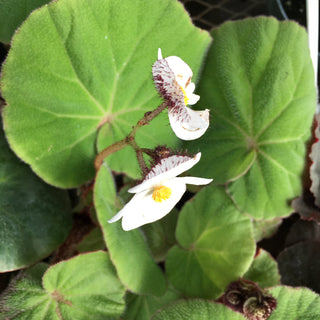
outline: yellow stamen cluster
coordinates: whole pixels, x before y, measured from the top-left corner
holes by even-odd
[[[152,199],[157,202],[161,202],[164,200],[165,200],[169,199],[172,193],[172,190],[168,187],[164,186],[160,186],[155,188],[152,195]]]
[[[189,100],[186,94],[186,92],[182,86],[180,86],[181,91],[182,90],[184,97],[184,102],[186,106],[188,104],[188,100]]]

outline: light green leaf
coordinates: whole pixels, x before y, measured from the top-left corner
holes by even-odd
[[[181,291],[182,295],[190,297],[216,298],[223,293],[223,288],[219,288],[219,286],[213,282],[211,280],[203,268],[198,260],[198,258],[193,250],[185,250],[174,245],[169,251],[166,258],[166,268],[169,280],[176,289]]]
[[[123,315],[123,320],[137,320],[135,319],[144,320],[149,320],[154,313],[161,308],[167,305],[171,302],[178,299],[179,295],[173,290],[169,289],[162,297],[158,297],[151,295],[136,295],[128,292],[126,296],[126,309]]]
[[[190,201],[184,206],[179,216],[176,234],[178,245],[170,249],[166,261],[166,268],[169,279],[175,288],[182,291],[185,295],[193,297],[216,298],[223,292],[228,284],[244,274],[252,262],[255,251],[255,244],[252,234],[252,225],[250,219],[238,212],[234,205],[227,195],[222,187],[210,186],[202,190]]]
[[[0,238],[0,272],[11,271],[29,266],[46,257],[65,240],[71,228],[72,223],[70,202],[66,191],[59,190],[46,184],[35,175],[26,164],[22,163],[12,152],[9,148],[1,128],[0,127]]]
[[[79,255],[69,260],[61,262],[49,268],[42,277],[44,267],[33,267],[30,271],[27,270],[25,276],[17,280],[15,284],[6,292],[3,301],[3,307],[4,313],[0,319],[17,319],[21,320],[38,319],[60,319],[71,320],[75,319],[79,320],[92,319],[98,320],[117,319],[124,310],[124,299],[125,289],[117,277],[116,272],[106,252],[98,251],[93,253]]]
[[[282,286],[277,287],[273,288],[269,291],[277,300],[277,308],[273,312],[268,320],[285,320],[289,319],[300,320],[318,320],[320,315],[320,296],[308,289],[304,288],[294,288]]]
[[[114,182],[110,171],[105,163],[100,169],[96,178],[94,189],[94,201],[99,221],[103,231],[104,238],[112,260],[117,270],[118,275],[122,282],[133,292],[138,293],[160,295],[164,294],[166,289],[166,282],[163,274],[159,267],[155,264],[145,240],[141,232],[137,229],[130,231],[124,231],[121,226],[121,221],[110,224],[107,221],[118,212],[121,207],[116,195]]]
[[[51,1],[49,0],[23,0],[25,1],[17,0],[0,0],[0,41],[2,42],[9,43],[14,32],[27,17],[33,10]]]
[[[223,305],[211,301],[199,300],[187,300],[185,301],[180,301],[169,306],[165,308],[154,316],[153,315],[152,320],[186,320],[184,319],[193,320],[199,320],[210,319],[237,320],[246,319],[239,313],[235,312]]]
[[[203,156],[196,170],[198,175],[205,175],[214,179],[216,183],[230,182],[228,186],[230,194],[240,209],[258,219],[269,219],[287,215],[291,212],[289,201],[301,192],[301,175],[305,160],[305,143],[309,136],[312,118],[315,111],[316,99],[313,70],[309,52],[307,34],[304,28],[293,22],[280,22],[273,18],[259,17],[241,21],[229,22],[212,31],[214,42],[208,53],[207,59],[199,86],[202,104],[211,108],[212,122],[207,132],[199,141],[187,143],[190,150],[202,150]]]
[[[253,261],[248,271],[244,274],[243,278],[257,283],[260,288],[264,288],[274,286],[280,284],[280,276],[277,263],[266,250],[260,249],[257,255]]]
[[[25,162],[29,163],[35,172],[49,183],[61,187],[72,187],[77,186],[94,177],[93,163],[96,152],[96,139],[99,150],[116,141],[125,137],[144,113],[157,107],[161,102],[152,80],[151,66],[157,58],[157,49],[161,48],[164,55],[178,55],[192,67],[196,75],[201,65],[203,56],[211,40],[209,34],[193,26],[187,13],[179,2],[174,0],[151,1],[137,0],[94,0],[60,0],[51,3],[33,12],[15,37],[2,71],[2,92],[8,106],[4,108],[5,130],[11,147]],[[171,131],[166,114],[150,126],[142,129],[137,136],[138,143],[143,142],[141,146],[149,147],[161,144],[175,145],[176,141]],[[132,151],[127,147],[124,151],[112,156],[108,159],[113,170],[125,172],[134,177],[139,176],[139,169]],[[97,134],[101,127],[101,135]],[[131,159],[129,167],[127,159]]]

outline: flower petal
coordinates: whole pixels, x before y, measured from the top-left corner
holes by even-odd
[[[193,93],[195,89],[195,85],[194,83],[190,83],[184,90],[188,100],[187,104],[189,105],[193,105],[197,103],[199,101],[200,97],[200,96]]]
[[[179,86],[181,86],[184,88],[186,88],[192,77],[193,73],[190,67],[180,58],[176,56],[170,56],[166,58],[165,58],[170,68],[174,74],[177,82],[178,82]]]
[[[116,216],[119,215],[123,216],[122,221],[122,228],[126,231],[134,229],[139,227],[145,224],[153,222],[158,220],[162,218],[169,213],[180,199],[186,190],[186,186],[184,182],[177,179],[173,179],[163,184],[164,186],[169,187],[172,191],[170,198],[161,202],[157,202],[153,200],[152,195],[153,189],[146,190],[142,192],[136,194],[131,200]],[[113,217],[109,222],[113,220],[114,222]]]
[[[175,179],[179,179],[181,181],[186,184],[199,185],[206,185],[212,182],[213,180],[214,179],[210,179],[195,177],[179,177]]]
[[[177,137],[183,140],[193,140],[198,138],[202,136],[205,132],[209,126],[209,110],[207,109],[203,111],[195,111],[187,107],[184,107],[187,111],[190,118],[183,117],[176,112],[173,112],[170,108],[168,111],[169,119],[171,127]]]
[[[192,93],[190,94],[187,93],[188,101],[188,105],[193,105],[197,103],[199,101],[200,97],[201,96]]]
[[[190,84],[189,82],[189,86],[188,84],[185,88],[186,93],[191,94],[194,92],[195,88],[195,85],[192,81]]]
[[[167,158],[162,159],[159,164],[152,168],[142,183],[128,190],[129,193],[135,193],[143,191],[151,188],[156,185],[164,183],[166,181],[176,177],[177,176],[193,167],[199,161],[201,157],[201,153],[199,151],[194,157],[182,156],[171,156]]]
[[[158,48],[158,60],[159,60],[163,59],[162,54],[161,48]]]
[[[108,223],[112,223],[117,221],[121,219],[122,218],[125,211],[122,210],[125,208],[125,207],[121,210],[114,216],[109,220],[108,219]]]

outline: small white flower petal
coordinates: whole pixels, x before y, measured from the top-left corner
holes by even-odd
[[[155,166],[146,177],[144,181],[140,184],[128,190],[129,193],[137,193],[149,189],[154,186],[164,183],[165,181],[176,177],[177,176],[193,167],[197,163],[198,163],[201,157],[201,151],[193,157],[181,156],[173,156],[166,158],[162,159],[160,163]]]
[[[193,105],[197,103],[199,101],[200,97],[201,96],[192,93],[190,94],[187,93],[188,101],[188,105]]]
[[[188,85],[193,74],[193,73],[190,67],[180,58],[176,56],[170,56],[164,59],[167,61],[170,68],[173,72],[178,83],[178,84],[184,88]]]
[[[158,60],[159,60],[163,59],[162,54],[161,48],[158,48]]]
[[[121,210],[114,216],[109,220],[108,219],[108,223],[112,223],[117,221],[121,219],[123,217],[124,211],[123,209],[125,208],[125,207]]]
[[[188,120],[184,117],[179,117],[179,114],[176,112],[172,112],[169,108],[168,112],[170,124],[172,129],[178,138],[185,140],[193,140],[198,138],[202,136],[205,132],[209,126],[209,110],[207,109],[203,111],[195,111],[187,107],[186,108],[190,117]]]
[[[179,177],[175,179],[178,179],[184,183],[186,184],[199,185],[206,185],[212,182],[214,180],[212,179],[203,178],[195,177],[191,177],[187,176],[189,177]]]
[[[152,197],[153,189],[144,191],[135,195],[132,199],[123,209],[122,228],[127,231],[137,228],[141,226],[158,220],[162,218],[169,213],[180,199],[186,190],[186,186],[184,182],[177,179],[173,179],[169,181],[162,185],[170,188],[172,192],[171,197],[161,202],[156,202]]]
[[[190,83],[185,88],[185,92],[188,94],[192,94],[194,92],[195,88],[195,84],[192,82]]]

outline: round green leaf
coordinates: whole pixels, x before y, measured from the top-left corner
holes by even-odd
[[[229,185],[229,192],[241,210],[257,218],[271,219],[277,216],[284,216],[290,213],[289,201],[300,193],[301,189],[300,179],[305,160],[305,143],[309,136],[312,118],[315,111],[316,99],[313,70],[308,47],[307,35],[304,28],[293,22],[280,22],[273,18],[261,17],[235,22],[228,22],[211,32],[215,42],[210,49],[199,86],[202,104],[211,108],[212,121],[211,126],[203,137],[195,142],[188,143],[189,150],[202,150],[203,156],[196,172],[210,177],[217,183],[224,183],[232,181]]]
[[[0,41],[2,42],[9,43],[14,32],[19,26],[27,17],[31,11],[49,2],[51,0],[23,0],[25,1],[17,0],[0,0]]]
[[[152,320],[186,320],[184,319],[193,320],[215,319],[232,320],[241,320],[246,319],[239,313],[235,312],[221,304],[209,301],[201,300],[187,300],[185,301],[180,301],[176,303],[172,304],[156,314],[152,318]]]
[[[94,201],[99,222],[101,226],[106,244],[112,260],[116,268],[120,279],[131,291],[138,293],[160,295],[164,294],[166,289],[166,281],[162,272],[151,256],[149,249],[141,232],[137,229],[130,231],[124,231],[121,226],[121,221],[110,224],[106,222],[120,210],[119,200],[116,195],[114,181],[111,173],[106,164],[103,164],[100,169],[97,175],[94,187]]]
[[[190,201],[183,207],[178,220],[176,235],[179,246],[174,246],[169,252],[166,261],[166,268],[169,279],[174,286],[188,296],[196,297],[215,298],[221,294],[229,283],[245,273],[252,262],[255,251],[255,244],[252,233],[252,225],[250,219],[238,212],[222,187],[210,186],[202,190]]]
[[[197,73],[211,38],[208,33],[193,26],[189,16],[178,1],[110,0],[60,0],[51,3],[33,12],[15,36],[9,54],[3,67],[2,92],[8,106],[4,108],[5,130],[11,147],[25,162],[29,163],[36,173],[51,184],[62,187],[76,187],[94,176],[93,162],[96,154],[96,139],[99,150],[116,141],[125,137],[144,113],[157,107],[161,102],[152,82],[151,66],[157,58],[157,51],[160,46],[165,56],[172,55],[181,56]],[[176,140],[173,136],[166,117],[162,116],[152,127],[143,128],[137,137],[138,142],[144,142],[146,148],[160,144],[174,144]],[[128,155],[133,159],[129,166],[123,155],[113,155],[110,159],[113,170],[125,172],[137,178],[139,171],[135,157],[132,152]],[[101,135],[97,134],[102,126]]]
[[[45,263],[40,263],[20,272],[19,276],[13,279],[11,283],[1,295],[0,306],[1,311],[0,316],[0,320],[6,320],[10,317],[12,319],[28,319],[28,316],[34,314],[43,315],[47,306],[43,302],[47,299],[46,294],[42,287],[42,277],[49,265]],[[20,310],[27,309],[24,314],[21,314],[20,318],[18,317]]]
[[[31,272],[27,271],[27,276],[17,281],[4,297],[4,319],[17,319],[21,320],[38,319],[73,319],[82,320],[93,319],[97,320],[118,319],[124,308],[124,299],[125,289],[117,277],[116,272],[106,252],[98,251],[93,253],[79,255],[69,260],[61,262],[49,268],[45,273],[41,280],[41,272]]]
[[[280,276],[277,263],[267,251],[260,249],[248,271],[244,274],[243,278],[255,282],[260,288],[264,288],[274,286],[280,284]]]
[[[182,292],[182,294],[188,297],[217,298],[223,291],[223,289],[213,282],[211,280],[201,265],[195,253],[191,250],[185,250],[174,245],[169,251],[166,258],[166,270],[170,281],[176,289]]]
[[[305,288],[293,288],[282,286],[277,287],[273,288],[269,291],[277,300],[277,308],[273,312],[268,320],[285,320],[289,319],[300,320],[318,320],[320,315],[320,296],[316,294],[310,290]]]
[[[46,184],[35,175],[26,164],[22,163],[12,152],[9,148],[3,133],[2,129],[0,129],[0,215],[0,272],[16,270],[31,265],[47,256],[66,239],[72,224],[70,203],[67,192],[52,187]]]

